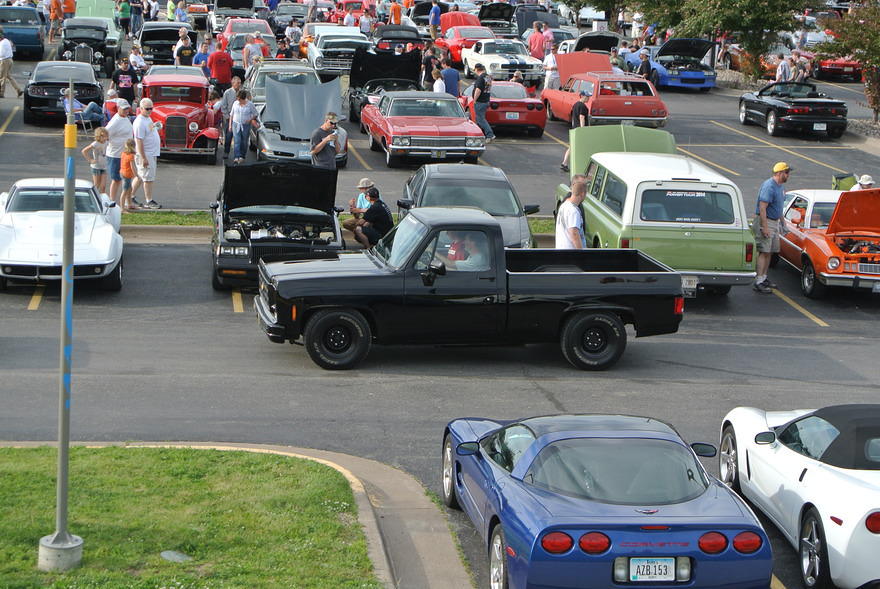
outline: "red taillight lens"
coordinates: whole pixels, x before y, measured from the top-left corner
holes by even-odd
[[[499,108],[499,104],[496,102],[490,102],[490,108],[494,109],[498,109]]]
[[[611,545],[611,541],[605,534],[598,532],[589,532],[581,537],[579,541],[580,548],[587,554],[599,554],[608,550]]]
[[[684,305],[684,297],[675,297],[674,304],[674,314],[679,315],[683,315]]]
[[[709,532],[702,535],[699,539],[698,544],[700,549],[704,552],[710,554],[716,554],[721,552],[726,549],[728,543],[727,539],[723,534],[716,532]]]
[[[535,107],[536,110],[539,111],[543,110],[543,104],[536,104]]]
[[[536,105],[532,103],[528,103],[530,104],[527,104],[527,110],[534,110],[536,107]]]
[[[880,512],[874,512],[867,517],[865,524],[867,529],[871,532],[876,534],[880,534]]]
[[[748,243],[745,247],[745,262],[753,262],[754,244]]]
[[[376,45],[377,49],[386,50],[390,49],[390,44],[387,42],[381,42]]]
[[[791,107],[793,108],[788,108],[787,110],[789,114],[806,114],[810,111],[809,107]]]
[[[547,534],[542,538],[541,543],[542,547],[548,552],[554,554],[559,554],[567,552],[572,548],[574,543],[572,538],[569,535],[562,532],[552,532]]]
[[[620,241],[620,247],[623,248],[629,248],[630,246],[630,240],[627,238],[621,238]]]
[[[761,548],[763,542],[760,536],[753,532],[747,531],[741,533],[734,537],[733,542],[733,546],[735,550],[741,553],[748,554],[754,553]]]

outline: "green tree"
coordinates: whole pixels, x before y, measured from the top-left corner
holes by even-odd
[[[873,111],[873,119],[876,124],[880,115],[880,5],[873,4],[854,9],[841,19],[828,21],[825,23],[836,36],[835,40],[821,45],[817,48],[820,55],[831,57],[852,57],[862,64],[864,74],[866,98],[869,106]]]

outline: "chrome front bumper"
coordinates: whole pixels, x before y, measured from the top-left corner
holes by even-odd
[[[819,274],[822,283],[829,286],[845,286],[855,288],[875,289],[875,285],[880,285],[880,275],[840,275],[823,272]]]

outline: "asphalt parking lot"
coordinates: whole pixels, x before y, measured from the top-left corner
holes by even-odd
[[[117,294],[77,285],[74,306],[73,436],[77,439],[234,441],[287,444],[356,454],[403,468],[439,494],[439,439],[446,420],[465,415],[511,418],[558,412],[617,412],[655,416],[673,423],[688,441],[717,441],[720,418],[737,404],[777,409],[875,401],[880,369],[875,359],[880,296],[840,289],[818,302],[801,296],[796,273],[780,266],[770,273],[779,288],[774,295],[759,295],[747,288],[734,288],[730,296],[689,299],[680,333],[631,341],[620,363],[607,373],[582,373],[570,368],[554,345],[479,348],[411,347],[375,348],[359,370],[335,374],[318,369],[299,346],[270,344],[256,326],[249,292],[215,293],[209,284],[210,252],[205,246],[127,245],[125,287]],[[664,92],[672,114],[669,126],[682,150],[729,175],[743,190],[749,208],[773,161],[786,160],[795,168],[790,188],[829,188],[832,173],[856,172],[879,175],[877,156],[860,149],[850,133],[840,140],[769,137],[758,127],[742,127],[736,119],[736,91],[708,93]],[[56,425],[59,293],[56,285],[14,287],[0,297],[0,415],[0,439],[53,439]],[[540,203],[545,213],[552,210],[553,185],[567,178],[557,168],[564,151],[565,125],[553,121],[542,139],[507,134],[490,146],[482,160],[506,169],[525,203]],[[0,191],[21,177],[60,175],[63,143],[57,125],[23,126],[17,99],[0,99]],[[206,209],[220,185],[222,169],[190,162],[161,162],[156,197],[167,208]],[[349,168],[340,173],[338,204],[344,204],[360,176],[372,176],[391,203],[414,169],[386,170],[381,154],[370,152],[358,130],[347,123],[353,148]],[[462,515],[453,512],[450,519],[480,586],[485,585],[485,558],[475,531]],[[768,524],[775,551],[775,588],[799,586],[795,553]],[[858,85],[842,84],[827,90],[833,96],[857,98]],[[15,72],[29,70],[31,62],[19,62]],[[717,474],[716,461],[703,462]],[[84,161],[77,174],[86,178]]]

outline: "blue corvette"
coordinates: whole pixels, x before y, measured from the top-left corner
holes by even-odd
[[[690,88],[698,88],[704,92],[715,86],[716,78],[716,71],[710,66],[701,62],[714,45],[712,41],[702,39],[680,38],[674,38],[659,46],[650,46],[643,48],[649,51],[649,57],[653,70],[651,76],[651,81],[656,87],[663,86],[672,86]],[[626,62],[634,71],[638,66],[640,60],[638,52],[625,54]]]
[[[739,497],[705,471],[696,456],[715,456],[715,446],[700,444],[687,445],[670,425],[650,418],[615,415],[555,415],[510,422],[468,417],[449,422],[444,433],[442,456],[442,492],[445,505],[463,509],[482,535],[488,549],[491,589],[550,589],[669,588],[768,589],[773,561],[767,536],[753,513]]]

